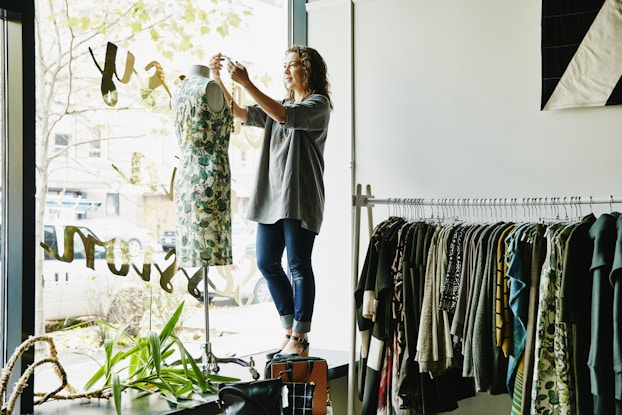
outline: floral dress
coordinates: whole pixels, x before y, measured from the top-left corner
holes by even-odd
[[[227,265],[232,263],[231,226],[231,178],[228,151],[232,122],[232,114],[227,104],[218,112],[212,110],[208,104],[206,89],[208,82],[216,82],[208,78],[196,76],[183,79],[173,94],[171,103],[175,130],[181,154],[174,182],[174,203],[176,218],[176,258],[178,265],[189,267]]]
[[[564,226],[560,224],[551,224],[548,229],[549,233],[547,254],[548,260],[543,269],[540,282],[539,293],[539,313],[537,319],[537,333],[535,347],[536,356],[531,394],[531,413],[546,415],[572,415],[576,413],[575,403],[573,370],[571,366],[571,333],[566,323],[562,319],[560,306],[562,266],[566,242],[572,230],[572,226]]]

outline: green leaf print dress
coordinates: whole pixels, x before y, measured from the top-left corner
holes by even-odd
[[[176,218],[176,260],[179,266],[189,267],[227,265],[232,263],[231,226],[231,178],[228,151],[232,122],[232,113],[225,103],[220,111],[213,111],[214,102],[210,102],[206,90],[215,91],[219,94],[218,101],[224,103],[224,97],[216,81],[202,76],[191,76],[181,81],[173,95],[171,103],[175,130],[180,150],[180,159],[174,182],[174,203]]]

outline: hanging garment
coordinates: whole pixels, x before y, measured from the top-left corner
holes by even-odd
[[[463,341],[465,337],[467,328],[466,324],[469,312],[470,301],[472,294],[472,288],[476,265],[477,247],[477,241],[480,233],[486,229],[486,225],[477,224],[467,229],[462,245],[463,257],[460,274],[457,301],[451,325],[451,332],[456,342],[461,345],[461,352],[464,353],[464,345]]]
[[[481,391],[488,391],[493,394],[506,393],[505,376],[507,369],[507,359],[496,345],[495,320],[494,314],[495,308],[496,272],[497,261],[496,257],[499,240],[505,229],[512,224],[502,223],[493,225],[487,241],[482,238],[481,243],[487,245],[480,251],[481,261],[485,265],[480,268],[482,272],[480,290],[473,317],[469,324],[472,328],[471,345],[469,353],[464,355],[465,365],[464,376],[466,369],[466,362],[470,362],[470,376],[474,379],[476,390]],[[499,373],[501,369],[504,373]]]
[[[417,342],[417,352],[415,359],[419,364],[421,372],[429,372],[431,377],[434,377],[441,374],[446,370],[447,366],[444,344],[439,344],[445,339],[438,336],[444,329],[438,325],[443,324],[442,318],[439,314],[434,299],[436,279],[435,278],[439,259],[439,237],[442,227],[436,226],[433,233],[426,268],[424,291],[419,328],[419,334]]]
[[[591,302],[592,280],[590,270],[594,245],[589,233],[590,228],[596,219],[593,214],[589,214],[578,224],[573,229],[566,244],[559,300],[562,316],[562,320],[568,324],[572,354],[572,361],[571,365],[575,382],[575,405],[576,415],[593,415],[593,401],[590,382],[590,372],[587,364],[589,352],[591,327]]]
[[[508,267],[505,260],[506,252],[505,238],[516,229],[516,224],[510,222],[502,231],[499,235],[494,249],[496,253],[494,260],[494,265],[495,294],[494,303],[495,317],[494,330],[492,335],[494,344],[490,392],[492,394],[497,394],[508,393],[506,379],[508,368],[508,360],[511,353],[512,341],[513,319],[512,312],[509,305],[509,277],[507,274]]]
[[[489,246],[494,243],[494,236],[501,224],[488,224],[484,231],[480,233],[478,239],[473,241],[476,246],[475,265],[473,277],[472,292],[466,318],[466,335],[463,341],[463,353],[464,357],[463,376],[474,378],[476,391],[487,391],[490,384],[491,363],[493,342],[492,341],[492,319],[493,305],[490,293],[493,285],[487,275],[489,252]]]
[[[513,391],[514,387],[513,382],[514,372],[523,354],[526,337],[526,333],[528,316],[528,300],[529,294],[528,287],[529,279],[525,273],[523,268],[523,250],[524,246],[520,243],[522,234],[531,224],[525,223],[520,225],[506,238],[506,258],[510,288],[509,304],[512,311],[513,319],[513,328],[512,351],[509,357],[509,364],[507,377],[508,391]]]
[[[524,395],[525,382],[525,372],[530,369],[525,366],[525,347],[527,339],[530,310],[530,287],[531,279],[528,267],[530,263],[531,251],[524,242],[528,237],[530,231],[533,227],[533,223],[526,223],[517,227],[515,231],[509,235],[506,242],[508,246],[506,259],[508,263],[508,275],[510,279],[510,292],[509,303],[514,316],[513,323],[513,332],[512,353],[508,359],[507,388],[512,397],[512,415],[522,414],[523,401],[528,398]]]
[[[417,342],[419,331],[420,314],[425,282],[425,265],[427,258],[424,253],[427,249],[428,243],[426,239],[428,224],[418,222],[409,227],[408,238],[404,250],[404,257],[402,263],[402,311],[404,326],[404,349],[401,361],[397,392],[407,407],[412,408],[415,414],[424,414],[424,406],[428,407],[427,402],[427,387],[430,382],[429,376],[421,373],[418,363],[415,359]]]
[[[407,281],[410,277],[410,260],[409,256],[412,250],[414,223],[406,223],[401,228],[398,234],[398,243],[392,268],[395,273],[393,307],[394,331],[393,338],[391,378],[391,387],[389,394],[391,413],[395,415],[411,415],[414,410],[410,406],[413,401],[409,395],[402,392],[402,376],[406,374],[408,366],[407,334],[405,321],[406,317],[404,310],[406,304],[404,296],[408,286]]]
[[[366,372],[360,379],[363,383],[359,385],[363,398],[362,415],[375,414],[379,402],[380,380],[382,371],[386,364],[385,358],[387,342],[391,337],[390,325],[391,317],[391,300],[393,296],[393,277],[391,271],[391,267],[397,242],[398,230],[405,220],[397,218],[376,232],[377,236],[373,238],[374,248],[367,253],[378,260],[369,260],[369,265],[376,263],[376,267],[369,266],[365,269],[366,275],[360,280],[355,297],[357,308],[357,313],[361,311],[361,320],[363,317],[363,297],[369,300],[373,295],[373,301],[375,305],[375,314],[367,349],[366,366],[359,369]],[[369,330],[369,325],[366,321],[358,329]]]
[[[463,225],[458,227],[452,234],[451,240],[449,244],[447,263],[447,273],[443,282],[439,307],[453,317],[455,312],[458,299],[461,272],[462,268],[463,245],[466,232],[469,226]]]
[[[617,235],[612,270],[610,274],[610,282],[614,289],[613,308],[613,367],[615,379],[615,390],[614,394],[617,414],[622,413],[622,283],[621,279],[622,275],[622,214],[616,220]]]
[[[559,300],[561,292],[561,280],[564,264],[563,259],[565,254],[566,242],[574,228],[573,224],[567,226],[561,225],[548,227],[549,238],[547,240],[547,257],[541,275],[539,289],[538,312],[536,323],[536,329],[539,334],[535,339],[534,367],[531,396],[530,413],[543,413],[547,411],[557,414],[572,415],[576,414],[575,387],[574,372],[572,368],[570,332],[566,323],[562,321],[562,311]]]
[[[378,259],[378,250],[379,244],[376,240],[381,237],[384,227],[388,226],[391,221],[384,221],[375,228],[368,245],[367,251],[358,284],[354,294],[356,309],[357,326],[361,337],[361,347],[359,361],[359,367],[366,368],[369,354],[369,346],[371,338],[371,332],[375,318],[376,311],[375,288],[375,282]],[[366,370],[358,370],[358,395],[360,400],[363,400]]]
[[[533,378],[535,346],[536,338],[536,323],[538,312],[538,297],[542,268],[546,255],[546,246],[543,242],[544,227],[538,223],[529,228],[528,232],[525,236],[527,241],[526,257],[530,281],[529,284],[528,322],[526,332],[525,345],[523,354],[525,363],[525,367],[523,381],[523,398],[521,402],[521,413],[527,414],[531,405],[531,393]]]
[[[232,115],[228,106],[224,105],[220,111],[211,110],[206,91],[207,85],[216,81],[201,76],[185,77],[174,92],[171,103],[177,139],[181,153],[180,162],[175,175],[174,190],[174,202],[176,218],[176,260],[179,265],[191,267],[219,265],[227,265],[232,263],[231,227],[231,179],[228,151],[232,120]]]
[[[594,223],[590,229],[590,234],[594,242],[594,248],[591,267],[592,281],[591,338],[588,365],[590,369],[591,388],[594,401],[594,415],[608,415],[617,414],[614,393],[615,378],[613,368],[613,307],[614,291],[609,279],[613,264],[615,248],[615,242],[617,237],[616,224],[618,214],[602,214]]]
[[[509,288],[510,284],[509,277],[507,273],[509,264],[506,260],[507,250],[506,239],[516,228],[516,224],[512,224],[501,234],[497,244],[497,250],[496,289],[495,306],[496,316],[496,331],[495,336],[496,340],[496,344],[503,352],[506,359],[511,353],[512,347],[513,316],[509,304]]]

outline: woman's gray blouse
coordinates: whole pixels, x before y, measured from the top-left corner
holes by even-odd
[[[247,107],[247,116],[246,125],[265,128],[259,164],[250,198],[247,218],[265,224],[272,224],[283,218],[297,219],[302,221],[302,226],[318,234],[322,223],[325,197],[323,180],[324,164],[323,155],[331,109],[328,99],[323,95],[311,94],[302,103],[284,102],[287,114],[287,121],[283,124],[274,121],[257,105]]]

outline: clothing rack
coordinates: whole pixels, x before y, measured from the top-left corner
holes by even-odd
[[[581,206],[588,205],[592,211],[592,205],[609,205],[609,210],[613,211],[613,204],[622,204],[622,196],[595,197],[591,196],[544,197],[524,198],[377,198],[372,195],[370,185],[367,185],[365,194],[362,193],[362,185],[357,183],[355,195],[352,200],[353,208],[352,239],[353,243],[352,256],[352,294],[356,289],[359,277],[361,208],[366,208],[368,215],[368,230],[371,237],[374,227],[372,213],[372,208],[377,205],[385,205],[389,207],[419,209],[407,212],[417,217],[424,217],[426,213],[432,213],[427,219],[442,219],[453,216],[457,212],[461,216],[472,214],[478,217],[487,217],[486,209],[502,209],[518,216],[517,208],[521,207],[523,216],[541,217],[542,210],[547,208],[554,209],[558,220],[562,208],[566,218],[569,210],[577,216],[581,215]],[[356,314],[353,304],[351,326],[352,340],[348,379],[348,402],[347,411],[348,415],[355,415],[354,406],[357,394],[356,389],[357,341]],[[396,217],[405,212],[395,212]],[[424,207],[428,207],[430,211],[425,212]],[[496,212],[490,211],[491,217]]]

